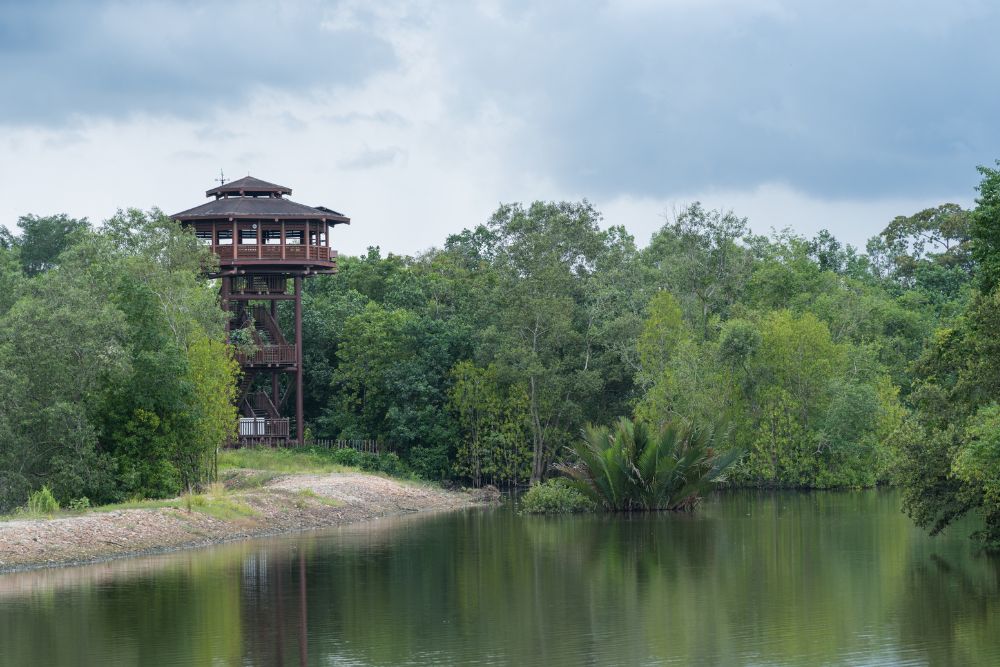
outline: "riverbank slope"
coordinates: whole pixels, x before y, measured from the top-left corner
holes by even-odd
[[[496,501],[496,497],[488,492],[449,491],[429,484],[402,481],[366,473],[350,472],[272,475],[244,469],[226,479],[225,490],[220,487],[208,494],[163,502],[165,506],[130,509],[99,509],[81,514],[47,519],[17,519],[0,522],[0,573],[25,569],[94,562],[113,558],[209,545],[233,540],[340,525],[411,512],[457,509]]]

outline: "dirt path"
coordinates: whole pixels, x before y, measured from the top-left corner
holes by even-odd
[[[289,474],[275,478],[258,488],[227,493],[219,500],[222,507],[238,510],[223,513],[206,511],[196,506],[190,510],[175,507],[90,512],[82,515],[43,520],[16,520],[0,522],[0,573],[23,569],[99,561],[111,558],[207,545],[244,538],[339,525],[409,512],[463,508],[496,501],[491,493],[447,491],[433,486],[411,483],[360,473]]]

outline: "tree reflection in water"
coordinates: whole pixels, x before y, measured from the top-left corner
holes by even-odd
[[[0,576],[0,664],[149,665],[223,664],[227,665],[576,664],[1000,664],[1000,562],[974,554],[962,529],[933,540],[913,529],[892,492],[800,493],[738,492],[712,498],[693,515],[658,514],[523,518],[506,509],[409,517],[330,531],[87,567]]]

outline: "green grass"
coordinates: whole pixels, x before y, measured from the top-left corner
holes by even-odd
[[[318,495],[311,489],[301,489],[296,494],[300,499],[295,503],[300,509],[305,508],[307,500],[312,500],[331,507],[336,507],[342,505],[342,502],[338,500]]]
[[[181,501],[178,497],[171,499],[133,499],[123,502],[93,507],[90,511],[97,512],[106,512],[119,510],[142,509],[155,509],[172,507],[177,508],[181,507]]]
[[[256,516],[253,508],[238,499],[238,492],[262,488],[270,481],[283,474],[306,473],[319,474],[337,472],[362,472],[389,477],[413,486],[433,486],[433,484],[412,478],[393,453],[380,456],[360,453],[349,449],[300,448],[296,449],[268,448],[243,448],[222,451],[219,455],[220,478],[229,486],[228,492],[222,483],[214,484],[207,492],[168,499],[133,499],[123,502],[75,510],[61,509],[53,513],[28,512],[27,507],[7,515],[0,515],[0,521],[52,518],[75,516],[89,512],[107,512],[120,510],[173,508],[204,513],[221,519],[230,520]],[[300,495],[300,502],[311,500],[333,507],[340,505],[338,501],[304,491]]]
[[[249,490],[262,488],[269,482],[276,478],[281,476],[282,473],[274,471],[263,471],[249,470],[245,471],[240,468],[231,468],[222,472],[220,477],[226,488],[232,491],[239,490]]]
[[[230,521],[259,516],[250,506],[235,497],[213,491],[205,494],[192,494],[183,496],[180,500],[181,507],[189,512],[198,512],[221,520]]]
[[[357,468],[342,465],[334,460],[332,451],[316,449],[247,448],[223,450],[219,455],[219,470],[248,469],[285,473],[320,473],[357,471]]]

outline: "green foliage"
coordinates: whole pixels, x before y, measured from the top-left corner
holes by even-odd
[[[90,501],[86,496],[73,499],[68,503],[67,509],[74,512],[82,512],[90,508]]]
[[[995,291],[989,295],[976,295],[965,314],[952,328],[940,329],[916,368],[920,383],[910,399],[915,410],[891,440],[898,454],[894,478],[904,490],[904,508],[917,524],[936,534],[966,514],[977,513],[984,525],[974,536],[990,549],[1000,549],[1000,508],[995,471],[1000,468],[1000,454],[995,445],[993,431],[998,424],[995,400],[1000,383],[1000,293]]]
[[[1000,170],[981,166],[977,168],[983,177],[977,189],[980,195],[977,201],[977,206],[972,215],[972,253],[977,263],[978,287],[983,294],[993,292],[1000,283]]]
[[[593,511],[598,507],[592,500],[571,485],[564,478],[554,478],[542,483],[533,485],[523,494],[519,500],[520,511],[524,514],[560,514],[586,512]]]
[[[458,478],[473,485],[537,482],[566,459],[586,421],[605,423],[630,412],[654,431],[684,418],[731,425],[722,452],[746,451],[728,475],[733,483],[785,487],[856,487],[885,482],[890,470],[913,489],[907,508],[931,522],[974,509],[989,515],[989,480],[973,473],[991,462],[985,410],[1000,394],[1000,309],[991,290],[1000,176],[984,168],[978,207],[971,213],[951,203],[893,219],[862,254],[823,231],[810,240],[784,231],[760,237],[735,213],[690,206],[662,227],[642,250],[622,227],[602,225],[601,215],[588,201],[502,205],[487,221],[449,237],[443,247],[409,258],[379,251],[340,259],[338,273],[306,280],[304,298],[305,403],[309,432],[321,437],[391,442],[396,455],[375,457],[344,449],[280,461],[272,455],[220,453],[219,465],[256,458],[264,469],[361,467],[393,474],[408,470],[428,479]],[[216,479],[216,449],[234,429],[235,365],[225,345],[216,287],[200,276],[215,260],[195,239],[157,212],[121,211],[98,230],[64,217],[23,219],[22,235],[0,238],[0,510],[12,507],[44,483],[61,503],[85,496],[100,504],[136,496],[170,496]],[[288,325],[292,310],[282,303],[277,316]],[[940,451],[916,451],[922,442],[940,444]]]
[[[401,477],[409,477],[409,471],[398,455],[392,452],[385,452],[377,454],[359,451],[352,448],[340,448],[330,449],[319,447],[310,447],[291,449],[282,449],[266,447],[252,447],[225,450],[219,454],[219,466],[221,471],[230,471],[240,469],[286,473],[318,473],[339,472],[349,469],[359,469]]]
[[[599,506],[612,511],[691,510],[711,487],[724,479],[724,474],[740,455],[736,450],[719,453],[713,428],[690,426],[677,419],[670,420],[661,428],[652,427],[643,421],[634,421],[622,416],[613,428],[588,426],[584,429],[583,437],[572,446],[577,461],[559,466],[559,470],[575,481],[575,487]]]
[[[521,387],[501,384],[496,366],[492,365],[484,369],[464,360],[452,369],[453,384],[449,392],[449,407],[456,416],[460,437],[455,457],[454,469],[457,474],[469,480],[476,489],[486,483],[497,485],[518,485],[530,476],[531,453],[528,447],[528,398]]]
[[[978,290],[973,295],[959,317],[938,329],[920,360],[914,365],[915,389],[909,398],[913,411],[892,437],[895,453],[895,479],[904,490],[904,509],[917,524],[936,534],[970,512],[979,516],[981,527],[973,535],[984,547],[1000,551],[1000,448],[996,435],[1000,422],[1000,413],[996,401],[1000,387],[1000,265],[1000,171],[981,166],[980,197],[972,214],[971,243]]]
[[[16,248],[19,252],[19,257],[25,274],[31,276],[54,267],[60,254],[76,242],[91,228],[86,219],[73,219],[64,214],[43,217],[28,215],[20,217],[16,222],[21,234],[16,237],[11,235],[4,229],[0,228],[0,247]]]
[[[377,457],[377,471],[388,475],[402,477],[407,476],[408,472],[405,465],[397,454],[393,452],[380,453]]]
[[[729,476],[735,483],[787,487],[858,487],[884,482],[897,454],[885,441],[904,419],[903,403],[914,390],[914,364],[934,328],[962,310],[973,269],[970,213],[950,204],[893,219],[864,256],[824,231],[809,240],[784,231],[768,237],[752,235],[745,218],[693,205],[663,227],[642,251],[621,227],[600,228],[600,214],[588,203],[535,203],[529,206],[504,205],[485,223],[449,237],[444,247],[417,257],[383,256],[376,247],[360,258],[342,258],[340,274],[309,280],[306,287],[307,413],[320,415],[310,426],[322,436],[391,441],[409,467],[428,479],[460,478],[471,484],[517,484],[544,476],[587,420],[608,421],[628,412],[657,425],[683,415],[700,423],[721,420],[732,427],[725,446],[748,452]]]
[[[231,368],[222,343],[223,320],[213,288],[201,276],[201,269],[213,259],[194,237],[158,212],[122,211],[96,232],[83,223],[34,219],[13,252],[32,257],[20,277],[12,276],[9,251],[0,251],[0,281],[17,286],[16,299],[0,308],[0,369],[6,401],[0,419],[0,437],[6,436],[0,452],[0,507],[10,507],[18,500],[13,494],[47,483],[55,497],[64,503],[85,496],[100,504],[133,496],[169,496],[211,474],[208,450],[214,451],[227,416],[216,410],[227,396],[223,370]]]
[[[429,446],[420,446],[411,448],[408,462],[410,467],[418,477],[428,480],[438,481],[450,478],[452,464],[449,454],[450,447],[446,444],[436,444]]]
[[[43,485],[40,489],[32,493],[29,497],[27,507],[29,513],[34,514],[46,515],[55,513],[60,509],[60,505],[53,495],[48,486]]]
[[[237,386],[240,370],[231,350],[224,342],[202,335],[193,339],[187,348],[188,380],[193,389],[190,410],[195,419],[192,431],[179,445],[177,452],[178,465],[182,483],[187,489],[213,479],[217,474],[215,458],[220,447],[236,434],[238,415],[236,408]]]

